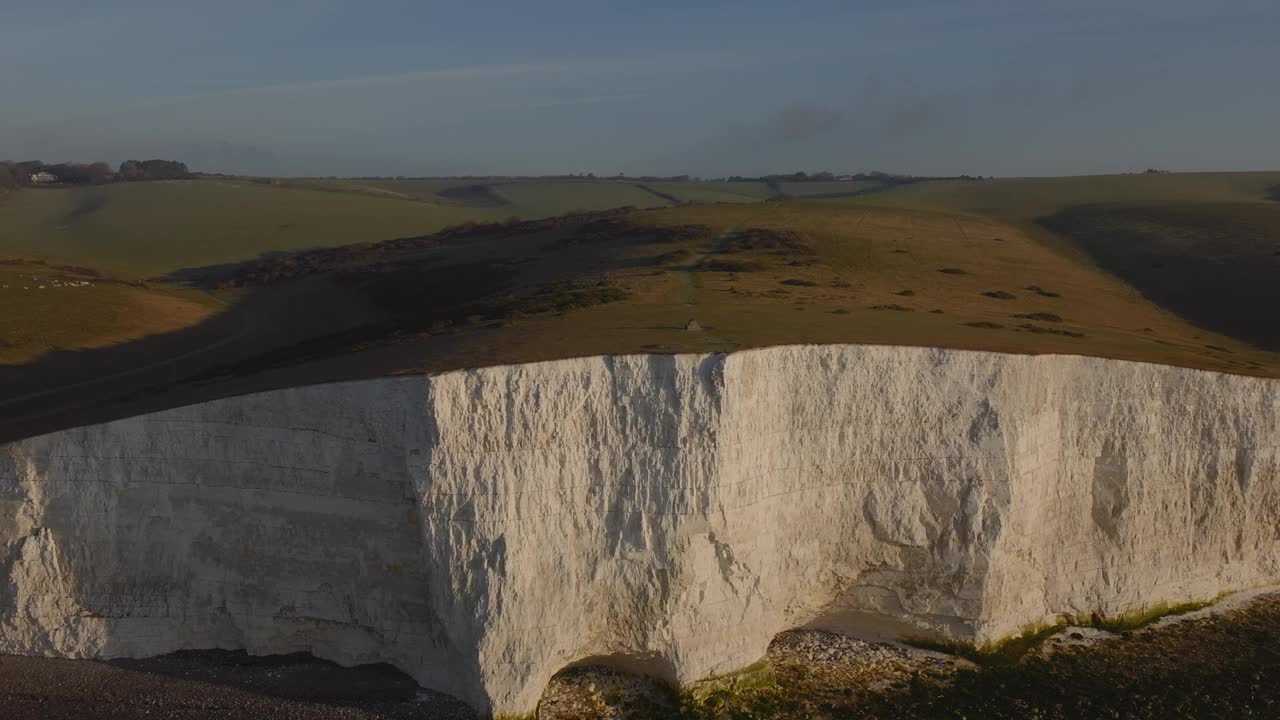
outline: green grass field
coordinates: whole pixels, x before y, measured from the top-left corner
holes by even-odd
[[[332,192],[266,185],[245,181],[208,179],[192,181],[137,183],[68,189],[29,189],[0,197],[0,254],[87,265],[122,278],[143,278],[167,273],[177,269],[243,260],[267,252],[374,241],[428,233],[463,221],[496,219],[494,213],[351,192]]]
[[[870,196],[844,201],[895,207],[925,209],[984,215],[1010,220],[1031,220],[1074,206],[1091,204],[1198,203],[1266,202],[1268,189],[1280,184],[1280,172],[1251,172],[1247,173],[1209,173],[1155,174],[1002,179],[978,181],[930,181],[903,186]]]
[[[884,187],[883,183],[872,181],[831,181],[829,182],[785,182],[778,184],[781,191],[788,196],[800,199],[809,198],[838,197],[854,195],[878,189]]]
[[[754,182],[652,182],[644,184],[678,198],[685,203],[731,203],[756,202],[768,199],[773,193],[764,183]]]
[[[52,351],[106,347],[151,335],[175,331],[197,323],[221,310],[220,304],[207,294],[192,290],[172,288],[145,288],[98,278],[88,274],[31,263],[13,264],[4,262],[0,266],[0,366],[31,362]]]
[[[667,201],[630,183],[622,182],[602,182],[548,181],[544,182],[512,182],[493,185],[495,192],[511,204],[509,214],[527,218],[542,217],[580,210],[600,210],[629,206],[640,208],[661,207],[669,205]]]
[[[705,224],[720,233],[732,229],[761,228],[798,233],[816,252],[805,257],[743,252],[724,256],[756,266],[743,272],[698,272],[678,265],[657,271],[645,265],[610,272],[610,277],[629,294],[625,302],[586,308],[561,316],[527,318],[500,330],[457,333],[441,343],[449,347],[425,361],[429,369],[613,352],[729,350],[786,343],[869,343],[940,346],[1022,353],[1056,353],[1096,355],[1254,374],[1280,374],[1280,357],[1187,323],[1104,270],[1066,256],[1010,224],[996,220],[925,211],[788,202],[763,205],[729,205],[671,208],[643,213],[645,222]],[[708,329],[701,333],[684,332],[684,323],[692,316]],[[695,243],[686,248],[696,258],[707,250]]]

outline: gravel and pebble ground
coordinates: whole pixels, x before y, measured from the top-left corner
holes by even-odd
[[[142,660],[93,661],[9,656],[0,656],[0,718],[7,720],[119,720],[139,718],[173,720],[255,719],[314,720],[477,720],[475,712],[450,696],[423,690],[410,678],[388,666],[343,667],[304,655],[255,658],[240,651],[183,652]]]
[[[764,661],[736,673],[709,678],[678,690],[663,681],[600,666],[577,667],[558,674],[547,687],[538,710],[537,720],[801,720],[969,718],[1055,720],[1082,718],[1262,718],[1280,719],[1280,592],[1241,598],[1179,618],[1169,618],[1137,630],[1112,633],[1086,627],[1067,627],[1016,658],[978,665],[949,655],[861,640],[821,630],[792,630],[775,637]],[[254,659],[241,652],[201,651],[141,660],[92,661],[0,656],[0,717],[4,720],[159,718],[184,720],[232,718],[438,720],[476,720],[476,714],[455,698],[422,690],[410,678],[387,666],[345,668],[304,655]]]

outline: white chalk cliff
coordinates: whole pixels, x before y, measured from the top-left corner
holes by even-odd
[[[187,648],[242,648],[261,654],[304,650],[345,663],[390,662],[428,685],[497,712],[530,710],[552,673],[581,659],[616,655],[683,681],[752,663],[778,631],[810,623],[881,635],[931,632],[968,640],[990,640],[1062,613],[1118,613],[1273,581],[1280,575],[1280,382],[1151,365],[1065,356],[1019,356],[913,348],[801,345],[718,355],[603,357],[299,388],[221,400],[0,445],[0,653],[86,657],[147,656]]]

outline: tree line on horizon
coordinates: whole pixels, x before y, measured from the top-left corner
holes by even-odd
[[[26,187],[34,184],[83,185],[96,185],[112,183],[154,180],[185,179],[193,176],[186,164],[178,161],[158,159],[145,160],[125,160],[115,170],[106,162],[78,163],[49,163],[34,160],[24,161],[0,161],[0,190]],[[42,173],[51,176],[54,180],[40,180]]]

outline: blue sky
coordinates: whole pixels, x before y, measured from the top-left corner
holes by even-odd
[[[706,175],[804,170],[884,170],[925,174],[1033,175],[1120,172],[1153,166],[1180,170],[1280,168],[1280,3],[1270,0],[898,1],[612,0],[363,0],[220,0],[41,0],[0,6],[0,157],[115,161],[132,156],[179,157],[199,169],[280,174],[688,173]]]

